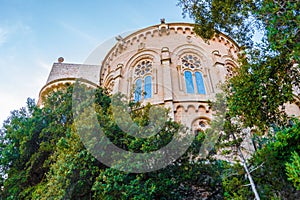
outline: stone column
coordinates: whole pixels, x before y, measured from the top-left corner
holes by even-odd
[[[209,68],[209,76],[211,83],[213,93],[217,93],[221,90],[216,86],[221,82],[222,83],[224,83],[225,79],[224,72],[224,65],[222,57],[218,50],[216,50],[212,52],[212,56],[213,66],[210,70]]]
[[[172,75],[171,68],[171,61],[169,49],[167,47],[163,47],[161,51],[161,62],[163,70],[163,75],[162,73],[163,81],[163,87],[162,85],[163,91],[163,97],[165,105],[166,108],[170,108],[170,116],[174,121],[174,115],[173,96]]]
[[[115,68],[114,77],[114,88],[112,92],[114,94],[121,90],[120,86],[121,72],[123,65],[124,64],[118,64],[116,70]]]

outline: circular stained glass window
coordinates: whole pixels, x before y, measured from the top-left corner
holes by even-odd
[[[201,68],[201,64],[200,60],[197,56],[190,54],[186,54],[188,55],[184,55],[181,59],[182,65],[184,68],[196,69],[200,69]]]
[[[134,72],[136,76],[143,76],[148,73],[151,73],[152,71],[152,64],[153,64],[151,60],[143,60],[138,63],[137,64],[135,67],[135,71]]]

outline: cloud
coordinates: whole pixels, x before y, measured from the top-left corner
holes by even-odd
[[[1,46],[5,43],[11,43],[10,46],[11,46],[20,38],[24,37],[29,38],[30,34],[33,32],[31,27],[26,24],[22,22],[16,22],[10,25],[3,23],[5,24],[0,24],[0,46]]]
[[[0,27],[0,46],[7,41],[8,31]]]

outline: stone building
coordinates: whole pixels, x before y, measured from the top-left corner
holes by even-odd
[[[54,63],[48,79],[45,86],[41,89],[40,98],[49,92],[58,88],[66,83],[72,83],[78,78],[84,78],[90,85],[105,87],[112,93],[120,92],[126,95],[133,100],[145,103],[149,102],[155,105],[163,105],[170,109],[170,117],[186,125],[194,130],[203,130],[208,125],[212,118],[212,112],[208,102],[214,99],[216,93],[220,92],[219,84],[225,81],[226,78],[232,76],[233,69],[238,66],[237,59],[237,54],[239,50],[237,44],[227,36],[221,33],[209,41],[205,41],[200,37],[195,34],[193,24],[185,23],[166,23],[162,19],[160,24],[148,27],[137,31],[123,38],[120,36],[116,37],[116,43],[109,51],[99,65],[74,64],[64,63],[61,57],[58,63]]]

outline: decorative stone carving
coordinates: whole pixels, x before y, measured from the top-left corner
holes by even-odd
[[[187,37],[187,42],[190,43],[192,42],[191,37],[192,36],[187,36],[186,39]]]
[[[112,94],[113,90],[114,92],[114,87],[115,83],[114,80],[111,80],[108,84],[108,86],[106,87],[109,94]]]
[[[168,36],[169,32],[170,34],[169,27],[166,23],[165,25],[165,19],[161,19],[161,23],[158,28],[159,32],[159,35],[163,35],[165,32]]]
[[[126,45],[125,41],[122,36],[119,35],[114,38],[118,41],[118,42],[117,46],[118,44],[118,48],[119,52],[123,52],[121,51],[124,50],[126,48],[125,43]]]

